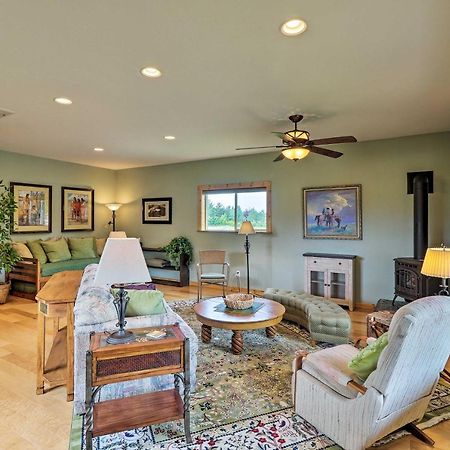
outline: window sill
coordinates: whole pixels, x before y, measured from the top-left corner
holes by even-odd
[[[219,233],[234,234],[238,234],[238,231],[234,231],[218,230],[197,230],[197,232],[206,233]],[[272,231],[256,231],[256,234],[272,234]]]

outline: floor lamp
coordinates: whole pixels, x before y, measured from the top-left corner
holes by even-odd
[[[245,235],[246,237],[244,246],[246,254],[247,276],[247,293],[250,293],[250,286],[249,279],[250,281],[249,270],[249,258],[250,244],[248,236],[251,234],[256,234],[256,232],[251,222],[247,220],[243,221],[239,230],[238,234]]]
[[[104,205],[111,211],[112,211],[112,220],[107,224],[111,225],[112,223],[112,231],[116,231],[116,211],[123,205],[116,203],[112,203]]]

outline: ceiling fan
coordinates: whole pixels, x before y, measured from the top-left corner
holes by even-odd
[[[308,131],[298,129],[297,124],[303,119],[303,115],[289,115],[289,119],[294,123],[295,129],[287,132],[272,132],[277,136],[282,139],[283,145],[257,147],[239,148],[235,150],[249,150],[254,149],[277,148],[283,149],[278,157],[274,159],[274,162],[280,161],[286,158],[295,161],[302,159],[307,156],[310,152],[334,158],[339,158],[343,153],[316,146],[323,144],[352,143],[357,142],[356,138],[352,136],[344,136],[309,140],[310,134]]]

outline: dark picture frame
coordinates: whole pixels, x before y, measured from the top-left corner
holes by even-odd
[[[87,231],[94,231],[94,189],[62,186],[61,189],[61,231],[64,232]]]
[[[362,240],[362,217],[361,184],[353,185],[303,188],[303,224],[304,238],[309,239],[339,239]]]
[[[12,220],[13,224],[12,229],[12,233],[52,233],[52,186],[46,185],[16,182],[10,182],[10,189],[18,206],[13,215]]]
[[[142,224],[172,224],[172,197],[161,197],[157,198],[142,198]]]

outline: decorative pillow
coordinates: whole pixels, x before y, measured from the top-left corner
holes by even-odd
[[[33,257],[39,260],[40,264],[45,264],[48,260],[47,256],[41,244],[43,242],[40,240],[35,240],[33,241],[27,241],[27,245],[32,254]]]
[[[102,255],[106,242],[106,238],[97,238],[96,241],[96,247],[97,255],[100,256]]]
[[[145,260],[148,266],[156,268],[161,268],[165,267],[170,266],[170,261],[160,258],[149,258]]]
[[[45,252],[50,262],[57,262],[69,260],[71,259],[71,254],[67,243],[65,239],[61,238],[62,239],[47,241],[41,241],[41,245]]]
[[[130,299],[127,306],[126,317],[153,315],[162,314],[166,313],[166,309],[164,303],[164,297],[162,292],[157,290],[141,289],[126,289],[127,294]],[[118,294],[119,289],[110,289],[114,297]]]
[[[84,238],[69,238],[68,243],[72,259],[77,259],[96,258],[97,256],[96,252],[97,252],[94,239],[93,237],[86,237]]]
[[[348,363],[348,367],[362,380],[366,380],[367,378],[377,367],[378,360],[381,353],[388,343],[388,333],[384,333],[384,334],[364,348],[360,350],[356,356]]]
[[[13,243],[12,244],[13,248],[21,258],[33,258],[33,255],[28,247],[25,243],[19,242],[15,242]]]

